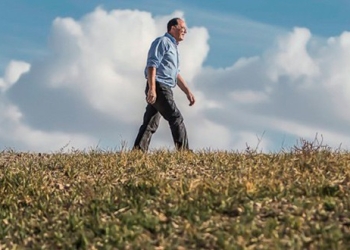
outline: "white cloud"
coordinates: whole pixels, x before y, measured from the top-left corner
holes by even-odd
[[[14,150],[37,151],[55,151],[69,144],[69,148],[73,147],[78,148],[83,148],[96,145],[96,140],[88,136],[79,134],[69,134],[57,131],[51,132],[47,132],[32,128],[22,123],[23,115],[16,106],[1,104],[0,107],[1,114],[0,119],[0,137],[2,142],[7,142],[6,147],[16,149]]]
[[[2,92],[6,91],[7,89],[11,87],[11,85],[18,81],[22,74],[27,73],[30,69],[30,64],[26,63],[27,62],[12,60],[8,65],[5,70],[5,74],[3,78],[0,78],[0,88]]]
[[[115,10],[108,12],[100,7],[79,20],[58,17],[54,20],[49,40],[50,55],[40,62],[34,62],[31,71],[26,77],[19,80],[10,92],[8,96],[17,108],[21,116],[20,122],[24,127],[10,133],[19,133],[30,129],[39,138],[45,138],[45,134],[55,136],[56,140],[50,140],[54,146],[58,139],[67,140],[67,135],[85,134],[87,138],[98,140],[104,145],[120,141],[119,137],[133,140],[141,121],[145,104],[144,89],[146,81],[143,74],[148,48],[155,37],[162,35],[166,32],[166,22],[174,16],[183,17],[183,13],[178,11],[168,16],[153,17],[148,12],[125,10]],[[185,46],[181,48],[183,54],[182,61],[183,72],[189,80],[199,72],[209,48],[207,44],[208,34],[205,28],[199,27],[189,28],[188,40],[190,44],[197,44],[196,48]],[[39,140],[44,143],[45,139]]]
[[[77,148],[87,148],[98,143],[102,146],[115,147],[123,138],[131,147],[141,122],[146,103],[144,94],[145,80],[143,74],[148,49],[154,38],[165,33],[167,20],[175,16],[185,18],[184,13],[178,11],[166,16],[152,16],[149,12],[126,10],[107,11],[101,8],[97,9],[78,20],[71,18],[56,18],[53,23],[49,41],[50,55],[30,65],[23,62],[12,62],[0,82],[4,97],[0,102],[2,112],[0,116],[0,140],[25,150],[52,150],[60,148],[69,142]],[[181,72],[191,87],[197,99],[196,105],[189,108],[187,98],[177,88],[174,93],[189,132],[190,145],[196,149],[206,148],[232,150],[244,150],[248,144],[252,149],[257,145],[265,151],[273,150],[283,138],[274,138],[276,134],[313,139],[316,133],[325,135],[325,140],[336,146],[349,140],[350,135],[348,131],[350,116],[347,111],[350,104],[350,51],[350,36],[347,32],[327,40],[314,42],[312,34],[305,28],[297,28],[276,38],[276,43],[260,55],[240,59],[227,68],[204,67],[203,64],[209,52],[209,33],[205,27],[189,27],[187,37],[180,45]],[[173,147],[169,128],[163,119],[161,127],[154,137],[151,147]]]
[[[209,51],[209,47],[207,42],[209,38],[208,32],[205,28],[201,27],[194,27],[190,29],[189,28],[189,32],[186,36],[186,41],[179,45],[180,56],[180,60],[181,74],[186,76],[186,81],[192,82],[195,76],[202,70],[202,66]]]
[[[252,103],[250,104],[255,104],[267,101],[268,100],[268,96],[266,93],[253,91],[248,90],[246,91],[237,91],[230,93],[231,98],[234,103],[238,103],[247,104]]]
[[[269,75],[274,82],[278,81],[278,77],[282,76],[286,76],[292,79],[296,79],[303,76],[313,77],[319,73],[319,70],[316,64],[313,60],[308,53],[307,49],[307,45],[311,38],[311,34],[309,30],[304,28],[295,28],[291,33],[286,36],[281,37],[278,41],[278,47],[277,49],[278,53],[273,53],[269,59],[269,64],[268,71]]]
[[[324,135],[325,141],[336,147],[342,143],[345,147],[350,136],[348,131],[350,115],[348,111],[350,96],[349,88],[350,84],[350,74],[348,70],[350,65],[349,52],[350,37],[346,31],[338,37],[328,39],[325,43],[311,43],[312,37],[310,31],[304,28],[295,28],[290,34],[277,38],[277,43],[268,50],[260,57],[240,60],[231,67],[219,70],[211,69],[202,72],[198,78],[198,82],[205,82],[202,86],[210,101],[215,101],[222,109],[218,109],[216,113],[207,112],[211,119],[217,121],[222,120],[222,124],[226,127],[232,126],[232,130],[241,131],[246,128],[250,131],[260,131],[271,130],[281,134],[291,135],[295,138],[303,137],[312,140],[316,134]],[[266,134],[268,141],[273,141]]]

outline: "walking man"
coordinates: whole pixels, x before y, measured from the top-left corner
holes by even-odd
[[[147,62],[145,70],[145,76],[147,80],[146,90],[145,91],[147,104],[143,119],[143,123],[140,128],[134,144],[134,149],[139,149],[145,152],[148,150],[152,135],[157,130],[161,116],[168,121],[175,146],[178,150],[189,149],[187,134],[182,115],[175,103],[173,96],[172,88],[178,85],[182,91],[186,94],[190,107],[195,103],[195,99],[189,88],[179,72],[179,65],[178,44],[183,40],[187,30],[185,21],[179,18],[172,18],[167,25],[167,32],[162,36],[155,39],[151,45],[148,53]]]

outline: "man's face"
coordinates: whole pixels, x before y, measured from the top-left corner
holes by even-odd
[[[177,42],[183,41],[186,33],[187,33],[187,29],[186,24],[183,20],[179,20],[178,23],[178,25],[172,27],[172,31],[171,34],[173,35]]]

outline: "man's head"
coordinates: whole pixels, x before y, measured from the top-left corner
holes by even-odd
[[[174,18],[170,20],[167,25],[167,29],[168,33],[172,35],[176,40],[178,42],[182,41],[183,40],[186,33],[187,33],[187,29],[185,21],[179,18]]]

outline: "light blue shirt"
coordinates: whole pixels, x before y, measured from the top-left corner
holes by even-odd
[[[169,34],[170,33],[165,33],[165,35],[157,38],[152,43],[148,53],[147,62],[145,70],[145,76],[147,80],[148,68],[151,67],[156,67],[156,81],[160,83],[165,84],[171,87],[175,87],[177,82],[177,76],[179,72],[179,58],[176,39]]]

